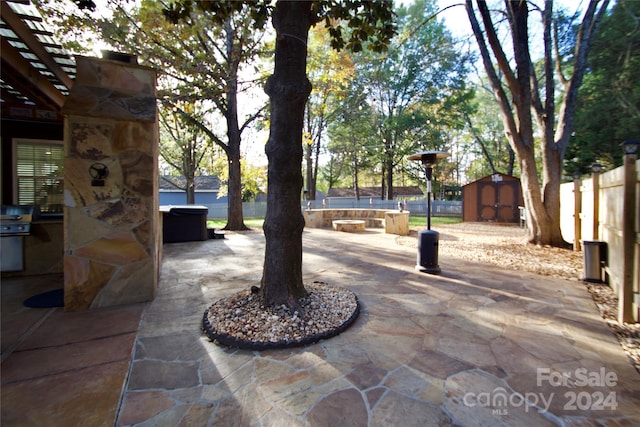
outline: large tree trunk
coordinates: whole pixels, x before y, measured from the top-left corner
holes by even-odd
[[[514,51],[515,72],[503,50],[485,1],[476,1],[484,26],[484,33],[476,19],[471,0],[466,0],[467,13],[482,56],[484,66],[491,83],[496,98],[500,105],[505,133],[520,165],[524,202],[527,211],[530,242],[542,245],[568,246],[562,236],[560,226],[560,188],[563,159],[570,132],[577,91],[583,76],[590,42],[598,23],[607,6],[608,0],[603,1],[597,16],[594,20],[599,0],[591,0],[580,28],[574,56],[573,75],[565,84],[565,92],[559,114],[557,129],[554,136],[555,108],[551,42],[551,22],[552,2],[546,2],[544,13],[545,79],[545,102],[541,98],[536,75],[530,58],[528,34],[528,10],[526,1],[504,1],[505,11],[509,22]],[[538,177],[535,158],[532,109],[542,134],[543,156],[543,182],[541,187]],[[498,76],[490,56],[488,42],[505,81],[504,85]]]
[[[290,307],[298,307],[298,299],[306,294],[302,281],[302,233],[305,223],[299,206],[303,182],[301,167],[303,153],[302,138],[305,105],[311,90],[311,85],[306,76],[306,47],[309,29],[312,23],[311,2],[277,1],[272,20],[276,32],[275,65],[274,73],[267,81],[265,91],[270,98],[271,118],[270,135],[265,149],[268,159],[268,177],[267,210],[264,226],[266,241],[265,258],[261,291],[264,304],[268,306],[284,304]]]

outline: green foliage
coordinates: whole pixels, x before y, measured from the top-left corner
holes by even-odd
[[[515,171],[514,153],[505,136],[499,107],[485,81],[481,79],[476,84],[475,98],[468,103],[466,114],[468,119],[466,132],[462,139],[464,148],[470,159],[466,173],[468,180],[474,180],[495,173],[503,173],[509,175],[513,175]]]
[[[229,17],[244,15],[249,17],[253,22],[253,29],[263,29],[272,9],[272,5],[270,1],[254,1],[250,2],[236,1],[204,1],[182,0],[163,5],[164,8],[163,13],[166,18],[173,23],[188,22],[198,11],[205,11],[212,18],[214,23],[222,26]]]
[[[160,154],[163,160],[180,174],[188,177],[197,175],[204,157],[208,152],[211,146],[211,142],[201,129],[191,123],[180,111],[187,111],[193,117],[201,117],[206,113],[202,108],[201,103],[190,103],[183,102],[179,103],[180,109],[159,108],[160,125]]]
[[[463,218],[459,217],[451,217],[435,216],[431,216],[431,225],[454,224],[461,223]],[[424,216],[415,215],[411,214],[409,217],[409,227],[412,229],[424,229],[426,222],[426,215]]]
[[[389,40],[395,35],[396,30],[391,0],[372,1],[368,0],[329,0],[314,2],[312,10],[317,16],[318,21],[324,20],[332,39],[331,44],[332,48],[339,50],[345,48],[353,52],[360,52],[364,48],[376,52],[386,51]],[[347,28],[339,25],[334,25],[335,21],[346,23]]]
[[[339,52],[335,50],[326,48],[330,43],[329,30],[320,22],[310,33],[307,55],[307,64],[308,76],[313,88],[306,105],[305,123],[303,144],[305,149],[306,171],[306,186],[311,196],[315,197],[316,184],[320,154],[323,150],[323,143],[326,143],[326,136],[328,124],[335,119],[341,102],[347,95],[347,90],[350,82],[354,77],[354,66],[350,54],[343,50]]]
[[[622,151],[620,144],[626,139],[639,137],[640,132],[640,28],[637,24],[640,19],[640,1],[620,0],[616,4],[610,14],[603,19],[600,30],[594,39],[588,59],[588,72],[580,89],[574,131],[566,156],[568,160],[565,164],[565,175],[572,176],[575,172],[584,173],[589,172],[591,163],[597,162],[612,168],[622,164]]]
[[[90,54],[92,46],[100,42],[101,38],[99,33],[95,27],[91,11],[95,10],[95,5],[90,2],[78,0],[33,0],[34,4],[46,19],[47,29],[53,31],[63,47],[72,54]]]
[[[355,167],[386,174],[387,180],[393,180],[393,173],[408,175],[418,182],[424,181],[420,177],[423,172],[419,166],[406,162],[406,156],[416,151],[432,149],[446,149],[451,139],[450,131],[464,127],[464,121],[460,112],[462,102],[470,97],[473,92],[466,85],[468,57],[460,52],[451,36],[442,23],[434,18],[437,6],[435,1],[418,0],[409,7],[402,7],[396,10],[399,24],[398,35],[392,40],[386,53],[364,52],[353,56],[357,77],[352,84],[349,97],[345,98],[337,121],[330,126],[331,143],[329,147],[334,156],[351,165],[340,169],[344,173],[353,174]],[[381,182],[378,176],[377,185]]]
[[[395,34],[395,27],[391,0],[325,0],[312,2],[313,23],[324,21],[331,37],[331,45],[335,50],[347,49],[354,52],[358,52],[366,48],[380,53],[385,50],[389,41]],[[173,22],[187,21],[193,16],[196,8],[208,12],[216,19],[218,24],[223,24],[228,17],[240,14],[250,18],[253,22],[253,29],[263,29],[269,16],[273,14],[274,4],[271,0],[259,0],[248,2],[230,0],[226,1],[205,1],[179,0],[164,6],[164,15]],[[339,25],[335,23],[345,23],[346,27]]]
[[[242,177],[241,184],[241,196],[242,202],[246,202],[255,201],[257,196],[266,193],[267,185],[267,172],[265,166],[257,166],[241,160],[240,163],[240,172]],[[218,193],[218,198],[224,197],[229,195],[229,172],[228,161],[219,148],[214,148],[213,152],[207,162],[201,167],[204,174],[216,176],[220,179],[220,187]]]

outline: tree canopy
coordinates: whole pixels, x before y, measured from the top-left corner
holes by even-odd
[[[401,7],[396,10],[398,23],[398,36],[391,41],[388,51],[382,53],[364,52],[353,56],[356,78],[352,82],[351,95],[343,99],[339,119],[332,124],[332,139],[338,138],[343,140],[330,142],[332,148],[350,153],[344,158],[349,164],[348,170],[352,175],[359,166],[369,165],[375,170],[382,185],[382,198],[393,199],[397,176],[408,174],[418,182],[424,182],[418,176],[423,170],[406,161],[406,156],[417,151],[447,149],[450,143],[450,132],[465,125],[461,114],[463,101],[471,97],[473,92],[467,85],[466,79],[470,63],[468,55],[461,54],[455,41],[442,22],[437,20],[437,6],[435,1],[419,0],[407,7]],[[353,186],[357,187],[358,177],[356,173],[353,177]]]
[[[567,152],[566,175],[571,176],[575,173],[588,173],[592,163],[599,163],[609,167],[616,167],[622,165],[622,151],[619,146],[622,141],[640,135],[640,56],[640,1],[619,0],[608,15],[603,18],[600,30],[594,39],[587,61],[587,72],[578,96],[575,125]]]

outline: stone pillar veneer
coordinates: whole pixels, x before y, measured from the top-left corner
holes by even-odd
[[[70,311],[148,301],[154,298],[157,286],[161,244],[158,209],[158,130],[156,116],[156,72],[152,69],[129,63],[77,56],[77,77],[63,108],[65,117],[64,206],[64,270],[65,310]],[[91,166],[108,169],[108,175],[100,182],[92,182]]]

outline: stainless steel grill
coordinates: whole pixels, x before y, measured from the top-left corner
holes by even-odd
[[[31,225],[30,222],[26,222],[22,216],[16,215],[2,215],[0,218],[0,222],[2,225],[0,231],[0,236],[27,235],[30,233],[30,229]]]
[[[24,271],[24,236],[30,235],[32,222],[39,214],[39,210],[37,206],[3,205],[0,209],[0,271],[5,272]]]

